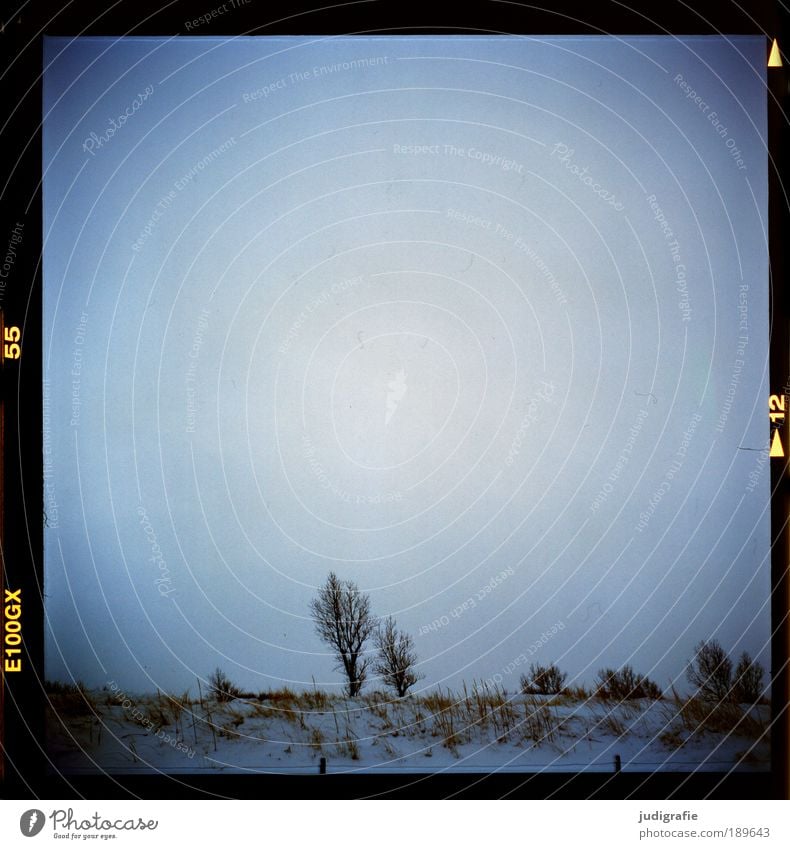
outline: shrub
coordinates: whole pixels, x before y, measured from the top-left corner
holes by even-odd
[[[732,697],[735,702],[753,704],[757,703],[763,695],[763,686],[762,682],[764,671],[761,664],[752,660],[749,654],[744,651],[741,655],[734,672]]]
[[[219,702],[225,702],[230,701],[240,696],[240,689],[234,685],[221,669],[218,666],[213,673],[208,678],[208,684],[211,695]]]
[[[646,677],[641,677],[640,684],[644,694],[642,697],[650,699],[655,701],[663,699],[663,692],[660,686],[650,679]]]
[[[567,674],[560,671],[558,667],[552,663],[545,667],[538,664],[531,664],[528,674],[521,676],[521,693],[530,694],[554,695],[562,692]]]
[[[647,698],[655,700],[662,698],[662,692],[660,687],[650,679],[635,672],[629,664],[618,670],[607,668],[599,670],[595,683],[595,695],[600,698],[621,701],[628,699],[638,699]]]
[[[731,697],[732,663],[726,652],[716,639],[708,641],[701,641],[695,648],[695,656],[687,665],[686,675],[688,680],[696,689],[698,696],[704,699],[718,701],[726,700]]]

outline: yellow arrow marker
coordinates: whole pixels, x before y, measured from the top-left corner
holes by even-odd
[[[769,456],[772,457],[785,457],[784,452],[778,429],[775,429],[772,441]]]
[[[778,46],[777,40],[774,38],[768,61],[768,67],[782,67],[782,61]]]

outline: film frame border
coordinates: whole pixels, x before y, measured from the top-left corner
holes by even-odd
[[[646,35],[757,34],[766,36],[766,60],[773,36],[782,47],[790,36],[788,16],[781,17],[776,4],[761,0],[746,10],[733,2],[698,12],[677,1],[656,6],[643,0],[625,5],[610,3],[593,10],[574,2],[553,3],[550,10],[500,0],[464,10],[409,9],[392,2],[355,2],[312,9],[264,10],[258,0],[235,4],[232,15],[217,15],[193,25],[207,11],[199,3],[177,0],[162,7],[152,0],[107,9],[96,0],[77,0],[64,16],[57,2],[30,0],[9,11],[0,38],[11,61],[0,81],[3,102],[14,106],[5,123],[5,137],[26,142],[4,176],[0,212],[4,232],[22,219],[25,241],[16,269],[17,286],[8,289],[0,310],[0,337],[8,326],[21,328],[22,358],[3,365],[0,416],[0,536],[2,543],[1,597],[5,588],[22,589],[25,671],[0,684],[0,793],[7,798],[161,798],[195,796],[235,798],[294,797],[357,798],[374,795],[411,798],[472,797],[571,798],[790,798],[790,673],[790,582],[787,565],[790,561],[790,470],[787,459],[771,461],[772,521],[772,764],[770,773],[532,774],[428,774],[411,777],[375,775],[343,776],[190,776],[187,783],[170,776],[48,776],[44,747],[43,650],[43,523],[37,521],[44,503],[41,445],[42,395],[42,285],[41,108],[42,40],[45,35],[147,36],[504,34],[523,35]],[[783,237],[790,219],[785,185],[788,177],[788,75],[785,68],[768,68],[770,325],[770,389],[790,386],[790,333]]]

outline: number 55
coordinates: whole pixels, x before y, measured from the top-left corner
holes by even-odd
[[[4,328],[4,358],[9,359],[18,359],[22,350],[17,342],[20,338],[20,332],[19,328],[14,326]]]

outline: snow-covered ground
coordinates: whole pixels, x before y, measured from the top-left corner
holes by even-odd
[[[725,713],[712,714],[706,705],[694,701],[682,711],[678,699],[634,700],[618,704],[595,699],[519,695],[503,698],[488,692],[459,696],[443,693],[394,699],[380,692],[349,699],[317,693],[274,694],[268,699],[238,699],[228,702],[150,695],[129,696],[100,692],[51,695],[48,713],[48,747],[53,769],[65,773],[213,772],[316,773],[323,756],[328,772],[543,771],[613,771],[617,754],[624,771],[696,771],[764,770],[769,768],[769,707],[727,706]]]

